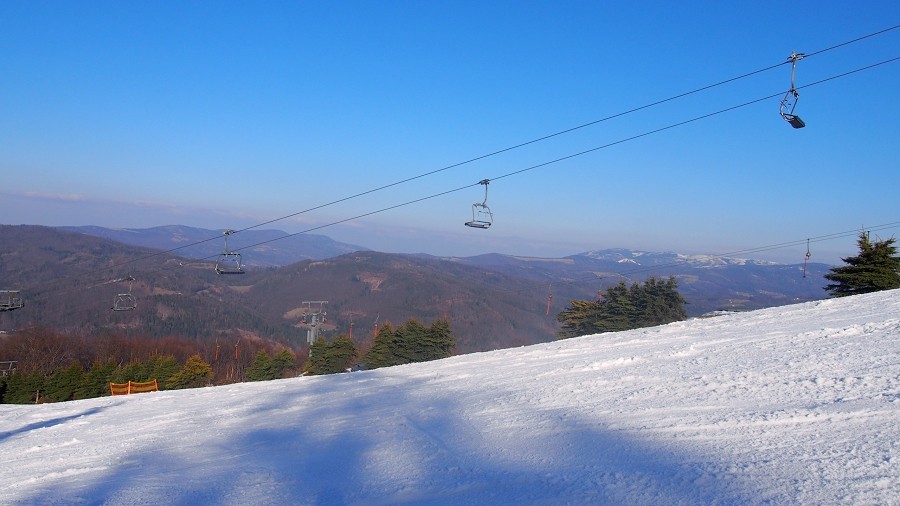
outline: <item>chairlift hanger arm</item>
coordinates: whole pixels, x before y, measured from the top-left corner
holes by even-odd
[[[242,255],[239,253],[229,251],[227,241],[228,237],[237,233],[233,230],[230,229],[223,232],[224,238],[224,249],[223,253],[219,254],[214,269],[217,274],[243,274],[244,272],[242,261]]]
[[[792,63],[791,72],[791,87],[786,93],[780,105],[780,114],[793,128],[797,129],[805,127],[805,122],[794,113],[800,95],[796,89],[795,83],[796,65],[799,60],[805,57],[805,53],[799,53],[792,51],[791,55],[786,59]]]
[[[477,183],[485,186],[485,194],[483,202],[472,204],[472,220],[464,223],[466,226],[474,228],[485,229],[489,228],[492,224],[493,220],[493,214],[487,204],[489,179],[484,179]]]

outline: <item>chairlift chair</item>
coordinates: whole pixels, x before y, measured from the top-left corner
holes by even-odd
[[[806,55],[802,53],[791,52],[793,53],[788,57],[788,61],[792,61],[791,80],[791,87],[786,93],[780,105],[780,114],[793,128],[797,129],[805,127],[805,122],[798,116],[794,114],[795,109],[799,98],[799,94],[795,87],[794,79],[795,77],[796,63]]]
[[[131,276],[125,279],[129,282],[129,289],[127,293],[121,293],[116,296],[112,310],[115,311],[130,311],[135,309],[137,304],[135,298],[132,293],[132,285],[135,279]]]
[[[485,189],[485,196],[483,202],[479,203],[474,203],[472,206],[472,220],[465,223],[466,226],[474,228],[485,229],[489,228],[492,224],[493,220],[493,213],[487,205],[487,190],[490,182],[487,178],[478,183],[484,185]]]
[[[0,311],[10,311],[21,308],[24,306],[22,298],[18,296],[20,292],[17,290],[0,290]]]
[[[224,232],[225,247],[223,253],[219,254],[215,266],[215,270],[217,274],[242,274],[244,273],[241,254],[236,252],[229,252],[227,245],[227,237],[234,234],[235,230],[228,230]]]
[[[132,294],[128,293],[118,294],[114,302],[113,311],[130,311],[136,309],[136,298]]]

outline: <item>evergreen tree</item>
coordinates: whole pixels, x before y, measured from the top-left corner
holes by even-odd
[[[687,314],[684,308],[685,301],[677,290],[677,283],[674,277],[670,277],[666,282],[652,276],[642,285],[632,285],[634,291],[631,297],[634,302],[635,309],[633,322],[635,327],[639,328],[660,325],[686,319]]]
[[[180,369],[175,357],[171,355],[156,355],[151,356],[147,364],[147,375],[146,380],[151,380],[156,379],[158,387],[163,390],[169,379],[177,373]]]
[[[833,297],[840,297],[891,289],[900,288],[900,257],[896,257],[897,251],[894,238],[872,242],[868,232],[862,231],[858,239],[859,255],[841,259],[846,265],[832,268],[830,273],[824,276],[831,284],[825,286],[825,290],[829,291]]]
[[[147,380],[148,376],[147,375],[148,371],[145,363],[137,359],[133,359],[125,365],[117,367],[113,374],[111,381],[117,383],[126,383],[130,381],[138,382]]]
[[[166,381],[166,386],[171,389],[194,388],[206,386],[212,379],[214,374],[210,365],[204,361],[200,356],[195,354],[188,358],[185,363],[184,367]]]
[[[385,323],[380,326],[374,338],[372,347],[363,359],[367,368],[372,369],[397,365],[403,363],[394,353],[396,347],[394,344],[395,337],[393,328],[390,323]]]
[[[577,336],[594,334],[602,332],[596,324],[604,319],[603,309],[599,301],[576,300],[572,300],[569,306],[557,315],[556,319],[562,323],[562,328],[558,334],[560,338],[568,338]]]
[[[21,372],[17,371],[7,378],[7,385],[3,400],[4,403],[13,404],[26,404],[38,402],[38,401],[44,390],[44,375],[37,371],[27,372]]]
[[[82,383],[84,373],[80,364],[72,364],[70,367],[59,369],[46,380],[44,395],[48,402],[56,402],[73,400],[77,398],[76,393]]]
[[[324,337],[320,337],[312,346],[310,356],[306,364],[306,372],[313,375],[330,374],[345,372],[353,363],[357,356],[357,351],[355,343],[346,335],[339,335],[329,343]]]
[[[100,361],[96,361],[89,370],[84,373],[82,377],[82,381],[75,393],[76,398],[80,399],[91,398],[110,395],[110,389],[109,384],[116,367],[116,362],[109,360],[104,362]]]
[[[283,349],[275,354],[272,359],[272,367],[275,378],[282,378],[289,373],[296,370],[296,356],[290,349]]]
[[[451,329],[448,319],[440,319],[433,322],[428,331],[426,336],[427,340],[424,344],[425,350],[425,360],[435,360],[445,358],[452,356],[456,341]]]
[[[256,355],[252,364],[246,371],[246,378],[250,381],[262,381],[275,379],[276,377],[274,373],[272,359],[268,352],[264,350],[259,350]]]
[[[638,289],[636,285],[632,285],[631,289],[627,288],[623,280],[617,285],[608,289],[603,299],[599,302],[604,318],[595,323],[599,332],[608,332],[624,330],[635,328],[635,321],[638,315],[635,305],[637,301]]]
[[[404,324],[398,327],[395,331],[393,342],[394,350],[394,354],[403,364],[408,363],[421,362],[427,360],[424,342],[427,334],[427,328],[416,320],[410,319]]]

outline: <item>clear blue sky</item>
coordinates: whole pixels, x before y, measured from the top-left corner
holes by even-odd
[[[0,3],[0,223],[142,228],[173,223],[217,229],[253,226],[784,62],[791,51],[812,53],[900,24],[900,2],[429,2],[20,2]],[[809,126],[795,131],[777,114],[780,97],[517,174],[521,170],[785,91],[791,86],[788,64],[709,90],[264,226],[296,232],[473,184],[462,190],[314,232],[384,251],[463,255],[491,252],[554,256],[612,247],[718,254],[900,222],[898,163],[900,159],[900,61],[802,89],[797,112]],[[797,87],[900,56],[900,28],[799,61]],[[831,263],[856,252],[854,236],[813,243],[813,259]],[[462,226],[484,194],[477,181],[492,178],[488,199],[496,224],[487,231]],[[748,256],[801,262],[805,245]],[[876,232],[884,238],[900,232],[899,225]]]

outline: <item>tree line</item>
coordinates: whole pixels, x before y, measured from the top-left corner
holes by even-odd
[[[227,343],[194,341],[171,337],[163,339],[109,335],[94,337],[72,335],[34,327],[3,336],[0,340],[0,359],[15,361],[15,370],[0,379],[0,403],[29,403],[66,401],[110,395],[109,383],[141,382],[156,379],[161,390],[189,388],[246,381],[255,381],[295,375],[302,365],[294,351],[278,344],[257,339],[242,339]],[[270,364],[266,367],[259,365],[265,356]]]
[[[346,371],[356,366],[366,369],[371,369],[433,360],[450,357],[454,351],[455,341],[448,319],[435,320],[428,328],[414,319],[409,320],[395,328],[388,322],[379,327],[369,350],[363,353],[347,335],[338,336],[329,342],[321,337],[312,345],[305,370],[309,374],[328,374]]]
[[[344,334],[330,339],[321,337],[309,348],[291,349],[283,345],[259,339],[240,339],[226,342],[214,341],[201,342],[172,337],[163,339],[109,335],[97,337],[77,336],[34,327],[0,337],[0,360],[16,361],[15,371],[0,378],[0,403],[30,403],[67,401],[110,395],[109,383],[143,382],[156,379],[161,390],[191,388],[248,381],[263,381],[296,376],[300,374],[329,374],[346,372],[361,361],[367,369],[445,358],[452,355],[455,343],[448,320],[436,320],[429,328],[412,319],[394,329],[389,322],[379,328],[371,343],[358,344]]]

